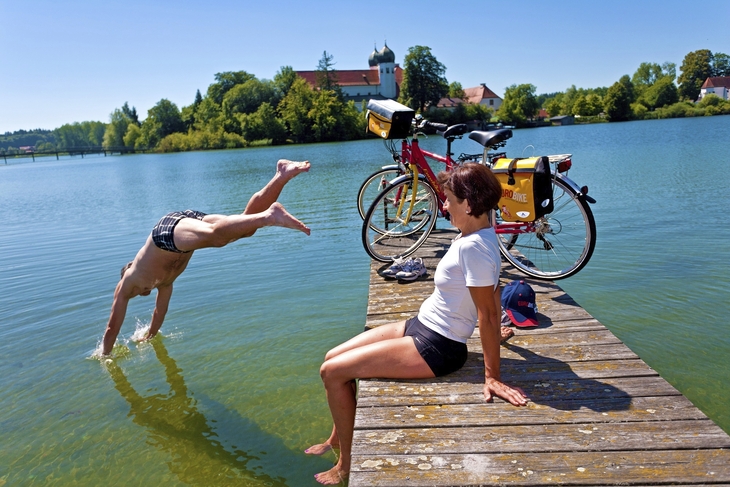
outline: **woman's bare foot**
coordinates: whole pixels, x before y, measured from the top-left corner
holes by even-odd
[[[287,181],[291,179],[297,175],[302,172],[307,172],[310,168],[310,163],[307,161],[299,162],[295,161],[291,161],[284,159],[282,159],[277,162],[277,172]]]
[[[508,340],[513,337],[515,333],[514,332],[513,330],[505,326],[501,326],[500,333],[501,331],[501,339],[500,343],[504,343]]]
[[[339,448],[339,445],[333,445],[328,442],[311,446],[304,451],[305,454],[316,455],[321,455],[335,448]]]
[[[341,472],[341,466],[337,465],[331,469],[331,470],[314,475],[315,479],[320,483],[324,485],[335,485],[339,484],[344,481],[349,477],[349,472]]]
[[[298,230],[310,235],[310,229],[304,224],[293,216],[279,203],[275,202],[270,206],[268,210],[270,213],[270,226],[278,226]]]

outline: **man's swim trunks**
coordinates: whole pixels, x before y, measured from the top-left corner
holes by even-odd
[[[175,245],[173,236],[175,227],[182,218],[194,218],[202,221],[206,214],[198,211],[190,210],[186,210],[181,212],[178,211],[169,213],[160,219],[152,231],[152,238],[155,245],[162,250],[178,253],[187,253],[191,251],[181,251]]]

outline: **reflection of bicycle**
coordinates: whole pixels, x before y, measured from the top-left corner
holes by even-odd
[[[370,191],[367,181],[389,182],[374,198],[364,217],[362,238],[365,249],[373,259],[386,263],[413,254],[425,241],[434,228],[438,214],[449,218],[443,208],[445,197],[441,186],[426,160],[428,158],[444,163],[447,171],[472,156],[461,157],[459,162],[451,159],[451,142],[466,132],[466,125],[445,126],[420,120],[410,139],[403,139],[399,153],[394,142],[386,139],[386,145],[405,173],[389,181],[398,166],[387,167],[370,177],[362,187]],[[502,255],[520,271],[534,278],[552,280],[565,278],[575,274],[586,265],[594,250],[596,234],[595,221],[588,203],[596,202],[587,193],[587,187],[579,188],[566,174],[572,163],[570,155],[550,156],[550,162],[556,166],[550,173],[554,206],[551,212],[531,222],[514,222],[498,209],[495,213],[495,227]],[[488,151],[502,147],[513,134],[508,128],[485,132],[473,131],[468,137],[484,147],[481,160],[490,165],[505,153],[495,154]],[[442,131],[447,141],[447,152],[445,157],[420,149],[417,136],[428,126]],[[362,188],[357,201],[366,197]],[[381,179],[373,178],[380,173]]]

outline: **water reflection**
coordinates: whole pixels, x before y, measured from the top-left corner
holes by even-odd
[[[221,486],[225,485],[268,486],[287,486],[283,477],[274,477],[258,471],[262,467],[250,465],[260,459],[235,446],[229,450],[222,444],[207,418],[198,409],[198,402],[193,398],[186,385],[181,370],[169,355],[160,338],[150,341],[155,353],[164,368],[167,382],[170,388],[169,393],[143,396],[136,391],[115,361],[108,364],[108,370],[116,388],[130,406],[129,415],[134,423],[147,429],[150,444],[170,455],[170,461],[166,462],[170,470],[181,481],[192,485]],[[239,423],[235,429],[245,430],[246,436],[240,439],[250,444],[252,450],[272,452],[270,448],[262,449],[262,443],[270,443],[272,438],[247,419],[228,410],[229,415],[235,414]],[[284,452],[288,451],[282,444],[275,451]]]

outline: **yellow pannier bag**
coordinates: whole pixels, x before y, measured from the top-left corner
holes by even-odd
[[[513,159],[506,158],[498,159],[491,168],[502,186],[502,195],[499,201],[498,206],[503,221],[512,222],[532,222],[553,211],[553,200],[551,176],[548,156]]]
[[[410,134],[411,124],[416,112],[408,107],[389,99],[384,100],[370,100],[367,105],[367,127],[370,132],[384,139],[401,139],[406,137]]]

